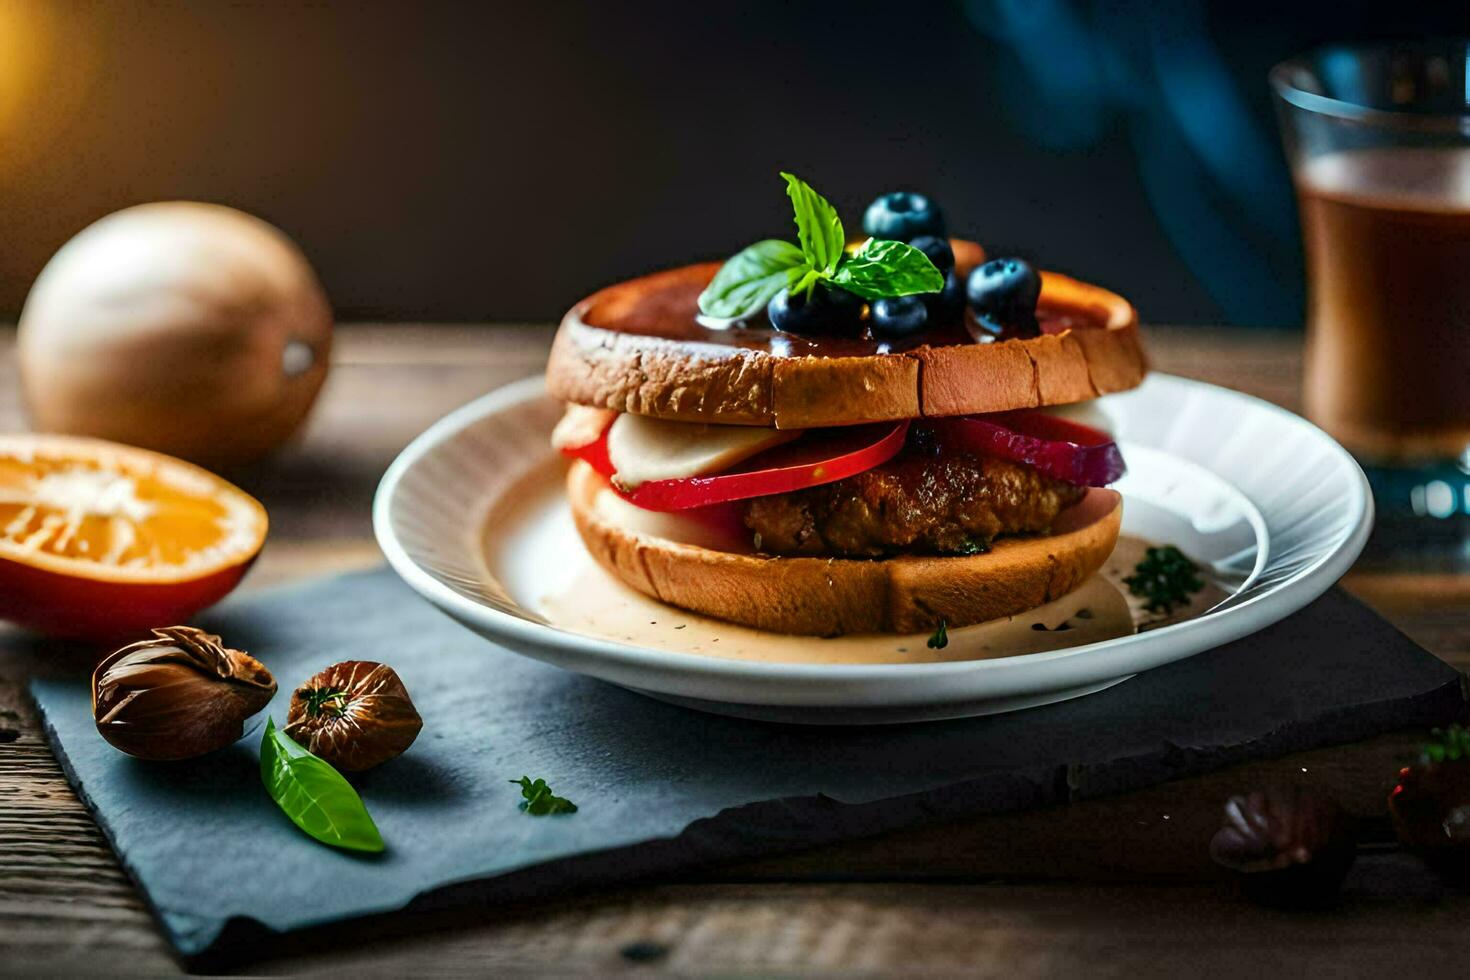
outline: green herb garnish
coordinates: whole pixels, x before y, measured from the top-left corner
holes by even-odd
[[[533,781],[527,776],[508,781],[520,786],[523,798],[521,808],[528,814],[538,816],[544,815],[573,813],[577,812],[577,806],[569,800],[555,795],[544,779],[538,778]]]
[[[943,649],[948,645],[947,624],[945,620],[941,619],[937,628],[933,634],[927,641],[927,646],[932,649]]]
[[[1174,545],[1147,548],[1145,556],[1136,566],[1134,574],[1123,579],[1133,595],[1148,599],[1144,608],[1151,612],[1169,614],[1176,607],[1190,603],[1190,596],[1204,588],[1205,582],[1198,576],[1198,567]]]
[[[378,852],[384,851],[384,842],[360,797],[347,780],[329,764],[311,753],[275,726],[272,719],[268,719],[261,745],[260,768],[262,781],[273,800],[300,829],[323,843],[351,850]]]
[[[800,246],[781,240],[765,240],[745,248],[725,263],[698,299],[700,311],[708,316],[734,320],[760,311],[783,287],[809,296],[820,283],[840,287],[868,300],[942,291],[945,278],[924,253],[902,242],[869,239],[851,255],[845,251],[845,233],[839,216],[829,202],[798,177],[782,172],[793,207]]]
[[[1435,728],[1431,730],[1431,741],[1422,746],[1420,752],[1420,764],[1429,764],[1470,759],[1470,730],[1456,724],[1447,729]]]
[[[875,299],[937,292],[943,289],[943,276],[925,254],[904,243],[870,238],[852,255],[845,257],[830,279],[833,283],[866,299]]]
[[[699,298],[700,310],[707,315],[723,318],[738,318],[760,309],[783,288],[795,283],[804,273],[806,260],[800,249],[786,241],[765,240],[745,248],[725,263]]]
[[[318,717],[324,714],[329,714],[335,717],[343,717],[346,698],[346,692],[340,689],[328,688],[313,688],[303,692],[304,707],[307,714],[312,717]]]

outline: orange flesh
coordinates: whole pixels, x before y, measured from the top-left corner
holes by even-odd
[[[253,499],[204,471],[161,456],[93,441],[19,437],[0,441],[0,557],[69,574],[116,580],[151,581],[194,578],[253,556],[263,541],[266,521],[263,509]]]

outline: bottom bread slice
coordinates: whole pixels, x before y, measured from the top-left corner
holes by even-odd
[[[620,526],[597,503],[600,494],[613,492],[603,477],[584,462],[576,461],[567,474],[568,496],[574,521],[587,550],[602,567],[629,586],[669,604],[709,616],[773,632],[827,636],[871,632],[913,633],[935,629],[942,621],[949,627],[965,626],[1025,612],[1074,590],[1103,565],[1115,546],[1121,525],[1122,497],[1115,491],[1093,487],[1082,501],[1060,514],[1050,535],[999,540],[987,553],[965,556],[902,556],[885,559],[774,557],[687,544]]]

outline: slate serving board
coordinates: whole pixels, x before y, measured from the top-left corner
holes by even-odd
[[[257,778],[258,733],[206,761],[152,765],[119,754],[96,735],[85,680],[36,680],[31,690],[68,777],[142,891],[176,952],[196,966],[268,954],[283,933],[368,915],[506,902],[974,814],[1045,805],[1122,791],[1236,762],[1458,717],[1466,710],[1460,675],[1338,590],[1286,621],[1240,642],[1151,671],[1097,695],[1014,714],[904,726],[817,728],[743,721],[675,707],[516,656],[469,633],[424,603],[385,568],[320,581],[226,604],[200,623],[268,664],[282,688],[269,710],[280,722],[292,687],[327,664],[344,659],[383,660],[398,669],[425,720],[423,733],[408,754],[355,780],[389,847],[379,856],[356,855],[320,846],[297,831],[268,799]],[[540,775],[581,807],[575,815],[533,818],[518,811],[519,791],[507,779]]]

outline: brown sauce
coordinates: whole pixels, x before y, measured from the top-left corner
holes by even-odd
[[[584,320],[589,326],[642,336],[731,347],[765,353],[779,357],[841,357],[896,353],[928,346],[950,346],[974,343],[971,334],[960,324],[939,325],[902,341],[883,341],[867,338],[799,335],[772,330],[763,314],[744,324],[722,327],[698,317],[697,298],[705,282],[687,277],[672,278],[652,285],[635,295],[624,293],[615,304],[594,304],[584,312]],[[1099,327],[1103,325],[1072,310],[1047,309],[1043,305],[1037,312],[1043,334],[1057,334],[1080,327]],[[973,317],[967,309],[964,316]]]

